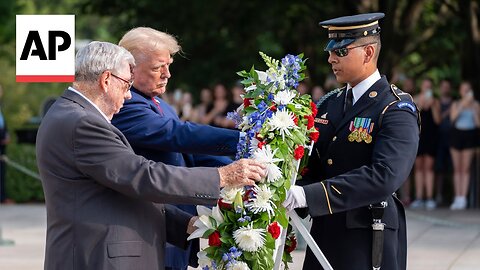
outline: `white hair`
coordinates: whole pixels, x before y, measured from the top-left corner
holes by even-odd
[[[124,48],[114,44],[107,42],[93,41],[78,51],[76,55],[75,66],[75,81],[81,81],[94,82],[105,70],[117,71],[125,61],[131,66],[135,66],[135,60],[131,53]]]

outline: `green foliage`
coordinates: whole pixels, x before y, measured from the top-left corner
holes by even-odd
[[[22,172],[11,166],[7,165],[6,178],[6,184],[7,196],[17,202],[44,201],[44,196],[42,186],[40,180],[34,178]],[[35,155],[35,148],[31,145],[26,145],[12,144],[7,147],[7,155],[9,159],[17,163],[38,174]]]

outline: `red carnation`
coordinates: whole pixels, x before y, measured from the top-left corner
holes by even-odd
[[[249,98],[245,98],[243,101],[244,107],[246,108],[250,106],[251,104],[251,100],[253,99]]]
[[[287,242],[285,245],[285,250],[287,253],[291,253],[292,252],[296,249],[297,245],[297,241],[294,235],[293,235],[289,237]]]
[[[275,105],[276,104],[272,104],[270,108],[270,110],[274,112],[278,110],[277,109]]]
[[[296,160],[300,160],[303,157],[304,153],[304,147],[300,145],[300,146],[297,147],[294,151],[294,157]]]
[[[257,146],[258,146],[258,148],[262,149],[263,147],[266,143],[267,142],[261,141],[260,141]]]
[[[318,111],[317,109],[317,105],[313,102],[310,103],[312,111],[312,116],[314,117],[316,116]]]
[[[209,235],[208,241],[208,245],[211,246],[221,246],[220,233],[218,231],[214,231],[213,233]]]
[[[319,138],[319,134],[321,134],[317,131],[310,133],[309,138],[310,136],[310,138],[313,142],[317,142],[318,138]]]
[[[268,231],[272,236],[275,240],[276,239],[279,237],[281,229],[280,228],[277,222],[274,222],[268,226]]]
[[[311,129],[314,125],[314,117],[311,115],[307,115],[303,117],[306,118],[308,122],[307,125],[307,129]]]
[[[229,210],[232,209],[232,204],[227,203],[223,202],[224,201],[220,198],[218,201],[218,205],[220,208],[221,209]]]
[[[298,117],[295,115],[293,120],[296,126],[297,125],[298,127]]]

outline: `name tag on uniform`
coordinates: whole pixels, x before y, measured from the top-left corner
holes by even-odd
[[[325,125],[326,125],[330,122],[329,121],[328,119],[316,118],[314,119],[315,123],[319,123]]]

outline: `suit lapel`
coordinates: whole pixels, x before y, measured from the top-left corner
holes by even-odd
[[[385,76],[382,76],[381,79],[374,83],[361,97],[354,105],[345,115],[341,120],[336,129],[335,133],[336,133],[347,124],[356,116],[368,108],[377,103],[382,93],[382,90],[385,89],[388,84],[387,80],[386,80]],[[343,111],[343,106],[340,107]],[[376,91],[376,94],[372,93]],[[342,105],[343,105],[344,101],[342,101]]]

